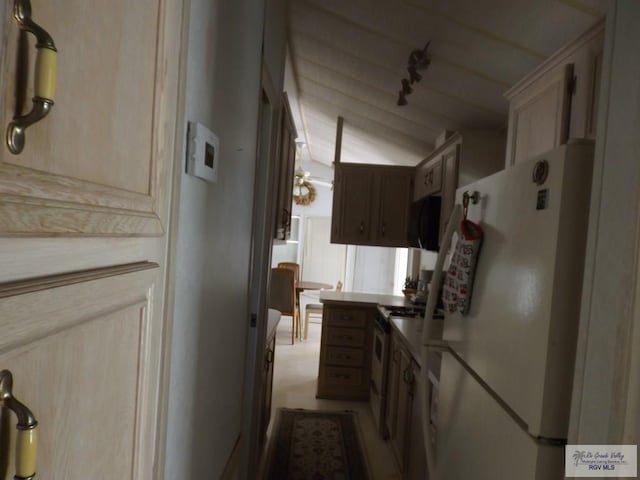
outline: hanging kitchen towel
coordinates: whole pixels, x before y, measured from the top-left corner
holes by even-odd
[[[453,255],[446,276],[443,287],[443,302],[446,312],[451,313],[458,311],[463,314],[467,313],[469,309],[474,274],[478,256],[483,237],[482,227],[471,221],[464,218],[461,223],[458,239],[454,247]]]

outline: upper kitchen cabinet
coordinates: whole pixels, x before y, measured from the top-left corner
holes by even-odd
[[[503,168],[505,143],[505,135],[503,131],[489,130],[466,130],[452,135],[416,166],[413,199],[417,200],[427,195],[441,196],[440,237],[443,233],[454,205],[456,190],[483,177],[490,175]]]
[[[359,245],[370,245],[394,247],[407,246],[408,218],[412,191],[413,167],[400,167],[365,164],[336,163],[334,189],[331,242]]]
[[[277,180],[276,213],[275,240],[289,240],[291,233],[291,223],[293,192],[293,185],[295,161],[296,147],[295,140],[297,136],[288,100],[287,94],[284,92],[282,103],[279,131],[279,136],[276,156],[277,162]]]
[[[4,144],[0,162],[0,231],[3,235],[56,236],[160,236],[165,228],[161,218],[160,189],[169,172],[167,167],[173,154],[178,66],[181,21],[167,12],[177,11],[174,1],[146,0],[137,2],[109,2],[92,5],[90,14],[84,1],[50,2],[34,2],[30,17],[47,32],[38,30],[39,38],[20,29],[17,21],[9,14],[11,1],[3,5],[6,22],[2,43],[0,86],[3,92],[0,113],[3,129],[16,118],[45,108],[48,99],[52,105],[50,113],[25,129],[23,150],[12,154]],[[28,15],[28,8],[23,6],[14,13]]]
[[[599,95],[601,66],[604,38],[604,22],[600,21],[577,39],[557,52],[508,91],[504,94],[509,101],[509,124],[508,128],[506,166],[521,162],[554,148],[564,143],[570,138],[595,138],[595,130],[597,114],[597,99]]]

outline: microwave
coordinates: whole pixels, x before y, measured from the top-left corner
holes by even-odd
[[[424,249],[431,251],[439,251],[439,237],[440,221],[441,197],[429,195],[413,202],[410,209],[409,228],[409,243],[411,247]]]

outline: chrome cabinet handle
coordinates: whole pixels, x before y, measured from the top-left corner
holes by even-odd
[[[12,393],[13,380],[11,372],[7,370],[0,371],[0,406],[8,409],[14,412],[18,418],[18,422],[16,426],[17,430],[15,463],[16,473],[14,477],[15,480],[30,480],[35,478],[38,440],[37,429],[38,424],[32,412],[23,404],[14,397]]]
[[[364,233],[364,223],[362,220],[360,223],[359,229],[359,233],[362,234]]]
[[[31,19],[31,7],[30,0],[14,0],[14,16],[20,29],[33,34],[37,40],[36,46],[37,52],[34,79],[34,93],[32,109],[28,114],[21,116],[15,116],[8,126],[6,137],[7,144],[11,153],[18,154],[22,152],[25,144],[25,132],[28,127],[45,117],[53,107],[55,94],[57,65],[57,50],[50,34]]]

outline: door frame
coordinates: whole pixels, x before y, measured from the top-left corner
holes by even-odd
[[[640,413],[640,353],[637,348],[640,331],[640,210],[640,165],[636,154],[640,149],[640,139],[637,134],[640,127],[640,68],[635,60],[640,44],[640,33],[635,26],[640,20],[640,4],[633,2],[610,2],[607,13],[593,176],[579,331],[569,433],[569,444],[610,444],[637,443],[639,437],[638,420]]]
[[[266,65],[263,60],[261,84],[261,104],[259,112],[258,137],[256,156],[251,256],[249,278],[249,296],[248,301],[252,318],[247,319],[250,323],[247,339],[245,375],[244,428],[246,439],[242,456],[243,478],[255,478],[259,470],[259,462],[261,458],[260,440],[262,419],[262,407],[265,376],[263,367],[266,349],[266,341],[268,313],[268,289],[271,266],[271,259],[276,217],[275,205],[277,190],[277,154],[280,119],[282,114],[281,99]],[[269,116],[268,145],[263,151],[263,120]],[[263,97],[267,100],[269,112],[264,111]]]

